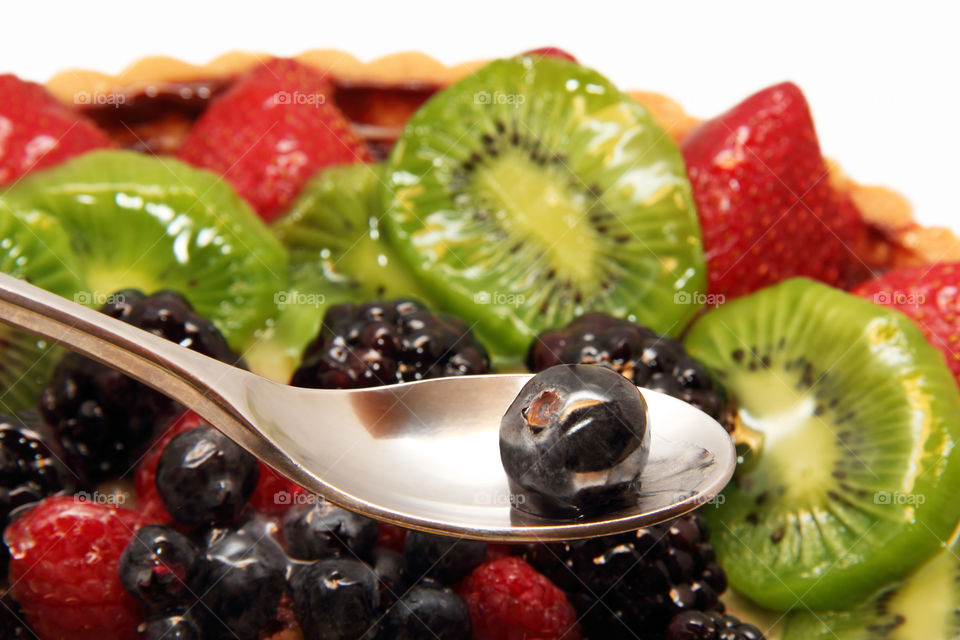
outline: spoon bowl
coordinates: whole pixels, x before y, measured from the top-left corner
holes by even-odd
[[[641,390],[648,404],[652,440],[649,459],[641,475],[641,494],[636,504],[620,511],[569,520],[538,518],[517,508],[500,461],[498,432],[502,415],[531,376],[527,374],[450,377],[356,390],[317,390],[286,386],[218,361],[16,279],[0,273],[0,321],[44,337],[122,371],[184,404],[274,469],[324,499],[373,518],[415,529],[482,540],[519,542],[570,539],[623,532],[673,518],[713,500],[732,476],[736,456],[731,438],[715,420],[686,403],[655,391]],[[280,492],[273,497],[279,503],[316,499],[312,494],[293,496]]]

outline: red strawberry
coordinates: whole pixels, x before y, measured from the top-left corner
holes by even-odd
[[[57,496],[46,499],[13,521],[6,529],[4,538],[11,551],[10,580],[13,596],[20,604],[33,631],[43,640],[96,640],[134,638],[139,615],[137,603],[122,587],[117,571],[120,556],[141,523],[140,514],[130,510],[78,501],[72,496]]]
[[[852,293],[882,305],[895,308],[912,318],[930,342],[944,354],[947,364],[960,384],[960,263],[941,263],[943,264],[897,268],[880,277],[857,286]]]
[[[289,59],[275,59],[256,68],[213,102],[191,129],[178,153],[180,158],[196,166],[210,169],[223,175],[266,221],[270,221],[282,214],[310,176],[320,168],[330,165],[370,161],[371,157],[365,143],[354,134],[347,119],[332,103],[332,87],[318,71]]]
[[[783,83],[766,89],[750,97],[726,113],[700,124],[681,141],[701,224],[707,261],[710,292],[733,298],[793,276],[808,276],[836,286],[846,287],[856,282],[864,268],[856,254],[865,232],[861,218],[850,201],[833,190],[828,181],[828,170],[821,153],[808,105],[800,89],[791,83]]]
[[[33,170],[54,165],[76,155],[95,149],[113,146],[107,136],[88,120],[59,102],[39,84],[24,81],[11,74],[0,75],[0,184],[8,184]]]
[[[473,636],[475,640],[510,640],[524,638],[578,640],[581,636],[575,611],[562,590],[519,557],[508,556],[479,566],[460,584],[459,593],[469,607],[473,624]]]
[[[541,47],[524,52],[524,56],[539,57],[554,57],[568,60],[572,62],[577,62],[577,59],[573,55],[562,49],[555,47]]]

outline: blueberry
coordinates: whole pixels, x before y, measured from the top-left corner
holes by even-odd
[[[201,640],[204,636],[202,627],[189,611],[176,611],[172,612],[166,612],[150,618],[138,626],[138,637],[144,640]]]
[[[161,455],[157,468],[156,483],[159,494],[168,512],[180,523],[192,526],[209,522],[229,522],[236,519],[254,491],[259,471],[257,459],[212,427],[202,426],[177,435],[167,446]]]
[[[650,436],[645,401],[634,384],[607,367],[589,365],[558,365],[536,375],[523,388],[502,418],[500,430],[501,457],[518,507],[539,515],[563,517],[625,506],[635,501],[639,488],[638,478],[648,456]]]
[[[340,508],[325,501],[318,501],[311,504],[294,505],[285,513],[283,521],[283,532],[291,556],[301,560],[313,560],[342,555],[354,555],[362,559],[368,559],[376,543],[379,533],[379,526],[376,521]]]
[[[412,530],[407,536],[404,547],[405,577],[410,585],[428,577],[444,585],[454,585],[467,575],[482,562],[486,553],[486,543],[476,541],[437,535]]]
[[[469,608],[463,600],[450,589],[429,582],[412,588],[388,610],[380,622],[377,635],[378,640],[460,640],[471,637],[472,627]]]
[[[357,560],[335,558],[315,562],[298,568],[291,581],[293,593],[294,609],[303,631],[304,640],[355,640],[365,634],[375,622],[375,614],[379,606],[379,595],[375,574],[368,566]]]
[[[224,526],[207,531],[205,556],[207,568],[200,592],[202,604],[214,615],[212,624],[219,634],[243,640],[257,638],[264,626],[275,617],[278,605],[286,588],[286,559],[282,551],[272,540],[269,530],[264,530],[259,521],[253,521],[236,530]]]
[[[178,605],[186,605],[193,599],[202,570],[202,560],[200,552],[190,540],[175,530],[165,526],[147,525],[140,529],[125,549],[119,561],[118,572],[124,588],[155,612]]]

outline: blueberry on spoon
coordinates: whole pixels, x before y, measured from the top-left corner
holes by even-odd
[[[543,371],[528,382],[503,416],[500,428],[501,457],[517,507],[534,514],[549,517],[570,517],[628,506],[636,500],[639,490],[639,476],[649,453],[650,439],[646,402],[636,386],[608,368],[591,365],[559,365]]]

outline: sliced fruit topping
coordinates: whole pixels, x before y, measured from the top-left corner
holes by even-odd
[[[360,305],[344,304],[328,308],[321,331],[305,351],[301,365],[294,373],[290,383],[296,386],[318,388],[356,388],[456,375],[475,375],[489,372],[489,361],[485,350],[472,336],[469,329],[457,318],[433,315],[417,302],[410,300],[397,300],[390,302],[371,302]]]
[[[620,508],[636,503],[640,486],[639,477],[648,457],[650,438],[645,400],[632,382],[605,367],[578,364],[554,366],[536,375],[525,384],[502,418],[499,433],[501,459],[512,493],[523,498],[516,503],[519,509],[547,517],[574,517],[580,514]]]
[[[879,638],[886,640],[911,640],[925,638],[960,638],[960,621],[958,617],[958,584],[960,580],[960,560],[956,543],[951,547],[942,551],[903,582],[853,609],[846,611],[812,613],[801,611],[791,614],[787,619],[783,640],[872,640]]]
[[[549,47],[542,47],[530,50],[524,53],[523,56],[536,57],[554,57],[564,59],[573,62],[577,62],[576,58],[568,52],[560,48],[547,46]]]
[[[930,343],[941,351],[955,377],[960,383],[960,263],[944,263],[933,265],[928,265],[895,269],[876,279],[863,283],[854,289],[853,293],[881,305],[897,309],[913,319]]]
[[[281,245],[230,187],[208,172],[197,170],[177,161],[118,150],[89,153],[55,168],[30,176],[3,195],[12,208],[29,213],[39,211],[55,217],[69,235],[89,301],[102,301],[118,290],[135,287],[148,293],[170,288],[184,294],[199,314],[213,321],[234,348],[239,348],[274,309],[273,300],[285,284],[286,256]]]
[[[112,146],[107,136],[88,120],[59,102],[40,85],[22,80],[11,74],[0,75],[0,146],[0,185],[11,183],[29,172],[57,164],[71,157],[93,150]],[[76,99],[81,100],[84,94],[78,94]]]
[[[715,382],[702,364],[688,356],[682,345],[674,339],[660,335],[646,327],[600,313],[589,313],[577,318],[565,327],[546,331],[540,334],[531,346],[526,357],[527,367],[535,373],[559,364],[596,364],[610,367],[637,385],[676,397],[700,409],[718,421],[729,431],[733,429],[732,410],[723,391]]]
[[[289,250],[291,269],[311,269],[323,274],[324,278],[332,283],[346,287],[358,299],[405,297],[425,298],[419,282],[397,257],[393,249],[382,236],[382,166],[373,164],[326,168],[309,181],[286,215],[271,226],[275,234]]]
[[[540,329],[561,326],[588,309],[640,321],[660,332],[677,334],[697,310],[695,292],[704,292],[704,266],[695,211],[680,153],[642,108],[596,72],[555,57],[522,57],[496,61],[433,97],[409,121],[386,166],[386,231],[393,245],[420,277],[433,298],[471,323],[497,356],[516,360]]]
[[[811,280],[798,277],[711,310],[693,325],[684,342],[689,354],[704,363],[738,403],[738,418],[754,447],[723,494],[723,503],[704,512],[714,526],[714,545],[734,587],[760,605],[781,610],[802,606],[817,609],[849,606],[904,575],[934,554],[960,518],[960,508],[953,491],[960,479],[960,422],[960,393],[942,358],[906,316]]]
[[[741,295],[793,276],[808,276],[839,287],[847,287],[865,275],[865,268],[856,254],[863,239],[864,226],[851,201],[831,188],[828,178],[829,170],[821,152],[808,105],[799,87],[785,82],[760,91],[725,113],[699,125],[683,139],[682,146],[701,223],[711,293],[731,297]]]
[[[72,467],[87,480],[95,482],[129,471],[157,434],[157,430],[168,424],[185,409],[169,397],[111,368],[73,352],[68,352],[61,357],[40,397],[39,407],[45,419],[54,429]],[[193,312],[188,302],[179,293],[168,291],[158,292],[148,297],[135,290],[123,290],[109,296],[110,301],[100,308],[101,312],[205,355],[230,364],[242,364],[239,357],[230,350],[220,332],[206,319]]]
[[[77,640],[102,640],[106,638],[134,638],[139,615],[137,603],[123,588],[118,573],[120,556],[140,525],[139,514],[129,510],[80,501],[72,496],[56,496],[48,498],[15,519],[3,534],[11,553],[10,575],[11,592],[22,607],[30,626],[39,638],[69,638]]]
[[[71,248],[70,237],[56,219],[41,212],[17,212],[0,201],[0,270],[62,296],[73,299],[84,287],[80,275],[82,270]],[[48,343],[28,333],[17,331],[6,325],[0,325],[0,411],[12,412],[33,407],[57,359],[59,351]]]
[[[324,166],[370,161],[371,157],[364,143],[353,132],[348,121],[333,103],[331,86],[322,73],[291,59],[274,59],[260,65],[233,85],[228,91],[214,100],[192,128],[179,150],[178,157],[196,166],[210,169],[224,176],[266,221],[273,220],[283,213],[312,174]]]

